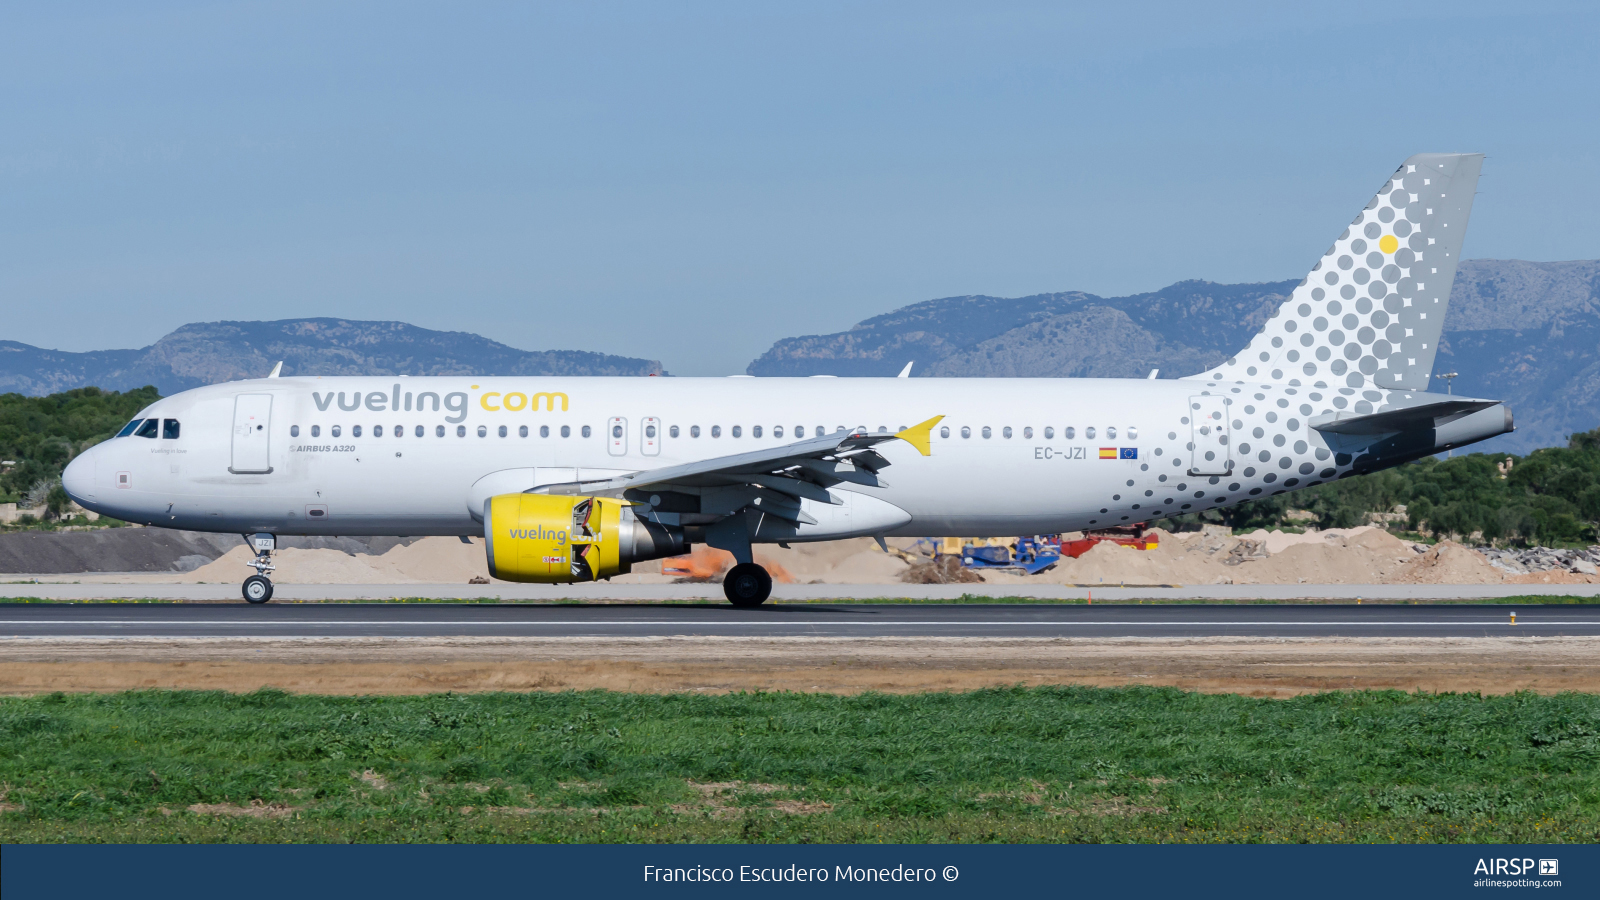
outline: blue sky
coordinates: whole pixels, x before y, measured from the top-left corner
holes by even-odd
[[[144,346],[184,322],[334,315],[481,333],[517,347],[585,349],[662,359],[674,374],[736,374],[780,336],[834,331],[909,302],[968,293],[1014,296],[1067,289],[1119,296],[1190,278],[1232,282],[1299,278],[1393,168],[1413,151],[1487,152],[1466,256],[1550,260],[1600,257],[1600,8],[1591,3],[1084,4],[748,3],[417,4],[389,3],[8,3],[0,23],[0,338],[71,350]]]

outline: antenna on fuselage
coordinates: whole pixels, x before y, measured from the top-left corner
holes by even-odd
[[[283,365],[283,361],[279,361],[273,368],[267,377],[268,378],[279,378],[280,376]]]
[[[910,373],[914,364],[914,361],[908,361],[897,377],[900,378],[910,378]]]

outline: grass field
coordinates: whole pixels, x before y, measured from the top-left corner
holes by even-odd
[[[0,841],[784,841],[788,842],[1131,841],[1350,841],[1595,842],[1600,834],[1600,695],[1504,696],[1331,693],[1280,701],[1155,689],[1019,688],[955,694],[833,696],[822,694],[639,695],[599,692],[344,698],[287,695],[161,692],[0,698]]]

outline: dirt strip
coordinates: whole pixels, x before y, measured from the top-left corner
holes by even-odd
[[[203,689],[241,692],[267,687],[312,694],[417,694],[450,691],[540,691],[602,689],[637,692],[783,690],[839,693],[957,691],[1004,685],[1165,685],[1200,691],[1280,698],[1325,690],[1378,689],[1504,693],[1522,690],[1600,692],[1600,637],[1297,639],[1189,638],[1097,639],[1083,638],[692,638],[122,638],[116,639],[0,638],[0,693],[18,695],[57,691],[116,691],[136,689]]]

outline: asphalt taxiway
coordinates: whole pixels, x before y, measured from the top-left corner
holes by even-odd
[[[1600,637],[1600,608],[1584,605],[1531,605],[1519,609],[1498,605],[1106,605],[1080,606],[975,604],[772,604],[753,610],[692,603],[637,605],[278,604],[262,606],[197,604],[105,605],[101,604],[0,604],[0,638],[188,638],[245,637],[294,638],[367,637],[947,637],[1026,638],[1235,637],[1264,638],[1357,637]]]

